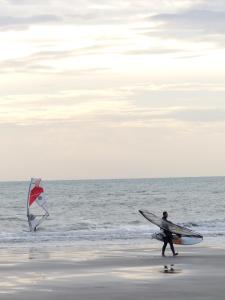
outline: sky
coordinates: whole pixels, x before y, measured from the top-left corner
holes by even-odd
[[[1,139],[0,158],[0,180],[24,180],[37,176],[46,179],[152,178],[161,177],[212,176],[225,176],[225,170],[225,9],[225,2],[221,0],[83,0],[0,0],[0,135]]]

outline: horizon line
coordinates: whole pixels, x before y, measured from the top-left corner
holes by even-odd
[[[202,175],[200,176],[174,176],[168,177],[170,176],[158,177],[131,177],[111,178],[90,178],[70,179],[44,179],[38,176],[33,176],[35,177],[43,179],[41,180],[46,182],[63,181],[97,181],[122,180],[148,180],[167,179],[179,179],[198,178],[216,178],[225,177],[225,175]],[[0,180],[1,183],[10,182],[10,183],[19,182],[28,182],[30,181],[32,177],[28,178],[30,179],[24,180],[26,179],[20,180],[21,179],[11,180]]]

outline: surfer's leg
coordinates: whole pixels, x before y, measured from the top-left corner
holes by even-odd
[[[172,252],[174,256],[178,255],[178,253],[176,253],[173,245],[172,239],[170,240],[169,241],[170,247]]]
[[[171,250],[174,255],[175,251],[172,240],[169,241],[169,242]]]
[[[162,256],[165,256],[165,252],[168,242],[166,238],[164,238],[164,243],[162,249]]]

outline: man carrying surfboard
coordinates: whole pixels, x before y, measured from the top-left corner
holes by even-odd
[[[163,217],[158,217],[152,213],[146,210],[139,210],[139,213],[151,223],[156,225],[160,228],[160,232],[155,232],[157,233],[152,234],[152,239],[153,238],[164,243],[162,250],[162,255],[165,256],[165,251],[168,243],[169,243],[174,256],[179,254],[175,252],[173,244],[182,245],[193,245],[199,243],[203,240],[203,236],[199,233],[195,232],[192,230],[188,228],[175,224],[170,221],[167,220],[168,214],[166,211],[163,213]]]
[[[178,255],[177,251],[176,253],[173,244],[173,238],[172,234],[169,230],[163,229],[161,229],[163,234],[163,241],[164,243],[162,249],[162,254],[163,258],[165,255],[165,251],[168,244],[169,242],[169,244],[174,257],[175,256]],[[168,228],[167,221],[168,223],[167,217],[168,219],[168,215],[167,211],[164,211],[163,214],[162,221],[164,226],[162,227],[167,228]]]

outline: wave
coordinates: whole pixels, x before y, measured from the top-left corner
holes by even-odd
[[[25,218],[14,217],[10,217],[6,216],[7,217],[2,217],[0,218],[0,222],[5,221],[9,222],[20,221],[20,222],[23,221],[24,223]]]
[[[211,192],[213,193],[211,194],[224,194],[225,192],[225,190],[216,190]]]
[[[102,244],[111,242],[116,243],[119,241],[128,241],[132,243],[136,241],[139,243],[143,240],[147,240],[151,241],[151,235],[158,230],[156,227],[152,227],[147,225],[135,224],[130,224],[122,226],[106,228],[103,227],[99,228],[84,228],[89,225],[85,223],[83,228],[81,225],[79,230],[77,227],[64,227],[64,231],[59,227],[43,227],[35,233],[30,232],[26,231],[16,232],[7,233],[3,232],[0,233],[0,245],[3,246],[9,245],[18,246],[27,244],[31,245],[40,244],[46,244],[44,245],[63,243],[63,245],[70,244],[83,243],[90,242],[94,242]],[[202,233],[204,237],[208,237],[217,238],[225,237],[225,226],[217,229],[209,226],[198,226],[198,232]]]
[[[130,225],[134,225],[141,224],[141,221],[137,220],[133,221],[127,223]]]

